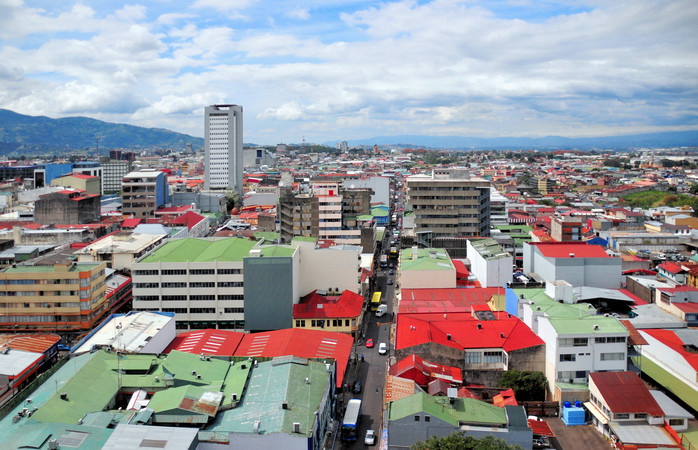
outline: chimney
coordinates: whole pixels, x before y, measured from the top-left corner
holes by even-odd
[[[482,326],[480,322],[479,324],[478,322],[477,327],[478,330],[482,328]]]
[[[452,340],[452,336],[451,334],[447,334],[447,340],[450,341]]]
[[[569,257],[572,258],[576,257],[575,256],[575,254],[573,253],[569,253]]]

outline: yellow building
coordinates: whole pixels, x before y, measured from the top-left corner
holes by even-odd
[[[88,264],[67,263],[50,265],[17,265],[0,272],[0,332],[80,332],[87,331],[94,327],[108,310],[105,280],[106,263]]]
[[[293,306],[294,328],[316,329],[353,334],[359,329],[363,308],[364,298],[359,294],[346,290],[338,297],[327,296],[324,292],[316,290],[302,299],[300,303]]]
[[[101,181],[99,177],[82,174],[70,174],[51,180],[51,186],[59,186],[70,187],[84,191],[88,194],[92,194],[101,195]]]

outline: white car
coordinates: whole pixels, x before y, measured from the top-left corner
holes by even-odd
[[[374,430],[370,429],[366,431],[366,433],[364,441],[365,445],[370,446],[374,445],[375,443],[375,434]]]
[[[385,343],[380,343],[379,346],[378,353],[382,355],[387,354],[388,349],[387,348],[387,344]]]

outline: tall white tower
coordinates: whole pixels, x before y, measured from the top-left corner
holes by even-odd
[[[241,200],[243,191],[243,113],[242,106],[236,105],[213,105],[205,108],[205,156],[204,160],[205,168],[205,174],[204,185],[205,189],[233,189],[237,191]]]

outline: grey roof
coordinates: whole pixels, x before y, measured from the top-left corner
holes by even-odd
[[[613,431],[617,434],[620,441],[629,444],[647,444],[670,445],[675,445],[675,443],[663,429],[662,427],[645,424],[626,424],[618,422],[612,422]]]
[[[43,354],[20,350],[11,349],[5,353],[4,351],[0,352],[0,374],[13,377],[18,375],[32,365],[36,361],[41,358]]]
[[[655,277],[641,276],[627,276],[627,278],[632,279],[642,285],[646,287],[663,288],[669,288],[674,287],[667,283],[659,281]]]
[[[169,233],[163,225],[159,224],[140,224],[135,227],[132,233],[137,233],[155,235],[168,235]]]
[[[683,329],[681,330],[676,330],[675,333],[677,337],[679,337],[683,343],[687,345],[691,345],[698,348],[698,330],[694,329]]]
[[[661,309],[655,304],[647,304],[645,305],[638,305],[632,310],[638,316],[630,319],[629,319],[633,326],[638,329],[665,328],[684,328],[687,326],[686,322],[675,316]]]
[[[693,415],[667,396],[664,392],[656,390],[649,390],[650,394],[654,397],[655,401],[657,402],[667,418],[683,418],[692,419]]]
[[[573,293],[579,301],[586,301],[598,299],[601,299],[613,301],[619,301],[631,303],[635,301],[618,290],[614,289],[601,288],[589,286],[581,286],[579,287],[573,287]]]
[[[114,430],[112,434],[102,448],[104,450],[129,450],[146,447],[147,448],[160,448],[168,450],[188,450],[195,447],[198,440],[198,428],[154,426],[119,424]]]

